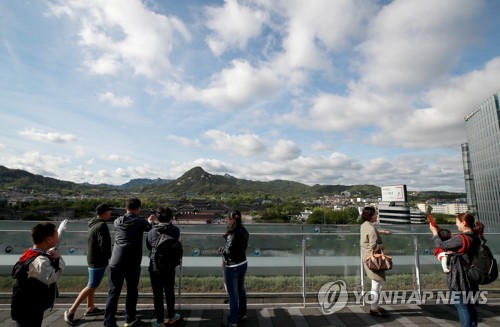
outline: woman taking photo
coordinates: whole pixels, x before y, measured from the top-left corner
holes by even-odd
[[[448,240],[442,241],[438,234],[440,229],[439,226],[434,226],[430,223],[430,229],[433,234],[433,238],[436,246],[444,250],[453,252],[449,258],[450,271],[447,275],[447,285],[451,292],[459,317],[460,322],[462,327],[474,327],[478,325],[478,320],[476,308],[474,303],[468,303],[467,299],[471,298],[470,292],[474,292],[478,291],[478,285],[467,277],[467,270],[474,255],[477,251],[480,245],[484,230],[484,226],[481,222],[476,222],[473,215],[466,213],[457,214],[456,223],[459,233]],[[469,240],[468,244],[464,244],[465,237]]]
[[[246,251],[248,244],[249,235],[247,231],[242,225],[241,215],[240,211],[234,210],[229,213],[227,220],[227,230],[223,237],[226,241],[223,251],[223,259],[225,264],[224,277],[229,298],[230,310],[230,314],[228,318],[228,326],[233,327],[237,326],[238,321],[244,321],[246,317],[247,302],[244,282],[247,269]]]
[[[360,242],[362,257],[364,265],[364,269],[368,278],[371,279],[371,291],[374,297],[374,300],[371,305],[370,311],[370,315],[381,317],[388,317],[386,310],[379,306],[380,293],[385,283],[386,278],[384,270],[378,271],[373,271],[368,268],[365,262],[366,258],[372,255],[373,251],[380,253],[384,248],[380,234],[385,235],[390,235],[391,231],[377,230],[374,225],[378,219],[378,213],[374,207],[365,207],[362,212],[362,218],[363,222],[360,228]]]

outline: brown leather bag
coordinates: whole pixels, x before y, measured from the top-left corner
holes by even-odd
[[[365,259],[366,266],[371,270],[375,272],[379,271],[388,270],[392,269],[393,264],[392,261],[392,257],[387,255],[385,255],[381,250],[381,253],[377,253],[373,250],[371,255]]]

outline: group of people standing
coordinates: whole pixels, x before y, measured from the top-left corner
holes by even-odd
[[[471,265],[472,260],[484,238],[484,225],[476,220],[474,216],[468,213],[461,213],[456,216],[455,224],[459,232],[447,239],[442,239],[439,234],[442,229],[433,223],[429,224],[436,247],[441,251],[445,251],[449,256],[448,267],[443,271],[447,272],[446,281],[458,313],[461,327],[476,327],[478,323],[476,304],[470,301],[470,292],[477,292],[479,288],[477,283],[468,277],[467,271]],[[363,261],[374,252],[380,253],[385,249],[380,235],[390,235],[391,231],[379,230],[374,225],[378,219],[378,213],[374,207],[365,207],[362,212],[362,218],[363,222],[360,228],[360,242]],[[389,313],[379,305],[380,294],[386,280],[385,270],[379,271],[371,271],[365,263],[364,267],[367,277],[371,279],[371,291],[374,295],[370,310],[370,315],[385,318],[389,317]]]
[[[80,292],[72,305],[64,314],[64,320],[71,326],[76,323],[75,314],[82,301],[87,300],[85,316],[104,315],[104,326],[117,326],[116,314],[121,291],[125,281],[127,286],[124,316],[125,320],[124,327],[134,327],[138,321],[137,313],[138,289],[141,270],[143,233],[147,231],[146,246],[151,251],[162,233],[180,241],[180,229],[171,223],[173,215],[169,208],[160,208],[146,218],[140,216],[141,201],[135,197],[126,201],[126,213],[114,221],[115,237],[113,248],[107,221],[111,215],[112,208],[104,203],[96,206],[96,217],[89,222],[88,248],[87,255],[89,284]],[[14,269],[16,281],[14,288],[11,310],[11,315],[19,327],[34,327],[42,325],[44,311],[53,305],[57,286],[56,281],[62,275],[65,265],[61,255],[54,249],[59,241],[58,231],[53,223],[40,223],[32,229],[33,248],[26,250]],[[224,282],[229,296],[230,312],[228,319],[228,326],[237,326],[238,321],[246,320],[246,294],[244,282],[247,266],[245,253],[248,245],[248,233],[242,224],[240,211],[232,211],[227,218],[227,231],[223,236],[226,242],[222,252],[224,265]],[[173,325],[182,318],[175,310],[175,266],[156,268],[150,255],[149,274],[153,292],[155,319],[150,325],[155,326]],[[96,308],[94,296],[109,266],[109,287],[105,309]],[[165,317],[164,299],[168,309]]]
[[[143,233],[148,232],[146,242],[147,248],[151,251],[163,233],[179,241],[181,236],[179,228],[171,223],[173,216],[171,209],[160,208],[147,218],[140,217],[141,201],[135,197],[126,201],[126,213],[114,221],[115,237],[113,248],[107,222],[111,215],[112,208],[106,204],[99,204],[96,209],[96,217],[89,222],[88,249],[87,255],[89,280],[87,286],[80,292],[72,306],[64,314],[64,320],[70,325],[75,324],[75,313],[81,303],[87,299],[86,316],[104,315],[104,326],[117,326],[116,316],[119,299],[125,280],[127,284],[124,327],[134,326],[137,322],[138,287],[141,271]],[[64,260],[56,249],[59,239],[58,231],[53,223],[38,223],[32,230],[33,247],[25,251],[13,269],[13,276],[16,280],[13,290],[11,315],[19,327],[41,326],[44,311],[52,306],[57,292],[57,280],[63,273],[65,266]],[[483,239],[484,226],[469,213],[463,213],[456,216],[456,225],[459,233],[446,240],[440,237],[440,227],[431,223],[430,227],[436,247],[451,254],[460,252],[460,255],[450,255],[447,284],[454,300],[462,327],[475,327],[479,323],[475,304],[467,302],[466,292],[478,292],[478,284],[466,276],[468,268]],[[247,303],[245,285],[245,277],[248,265],[246,255],[250,235],[242,224],[241,213],[237,210],[229,212],[226,223],[225,244],[221,249],[224,285],[228,294],[230,310],[227,326],[235,327],[246,319]],[[155,318],[151,326],[164,326],[175,323],[182,318],[175,311],[175,266],[157,269],[150,255],[149,274],[153,291]],[[390,231],[376,229],[375,224],[379,218],[375,207],[365,207],[361,215],[363,222],[360,228],[360,243],[363,262],[375,252],[381,252],[385,249],[380,235],[391,235]],[[386,279],[385,271],[371,271],[365,263],[365,272],[371,280],[371,292],[375,295],[369,311],[370,315],[383,318],[389,317],[389,313],[379,305],[380,295]],[[109,287],[105,309],[95,307],[94,296],[109,265]],[[167,307],[167,314],[165,319],[164,299]]]

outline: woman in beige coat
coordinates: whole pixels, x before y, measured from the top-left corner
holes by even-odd
[[[362,258],[363,258],[363,263],[367,257],[371,255],[373,251],[378,252],[382,251],[384,248],[380,234],[385,235],[390,235],[391,231],[377,230],[373,224],[377,222],[378,218],[378,213],[374,207],[364,207],[362,214],[362,218],[363,222],[360,228],[360,242]],[[380,271],[376,272],[369,270],[365,263],[364,263],[364,267],[367,277],[371,279],[371,290],[374,297],[374,300],[371,305],[370,311],[370,315],[381,317],[388,317],[386,310],[380,307],[379,304],[380,294],[386,280],[385,271]]]

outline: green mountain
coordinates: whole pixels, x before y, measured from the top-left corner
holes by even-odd
[[[0,191],[21,190],[28,192],[32,190],[41,193],[55,193],[63,195],[72,195],[79,194],[98,195],[109,191],[134,192],[147,192],[159,195],[178,196],[183,196],[187,193],[196,193],[203,196],[208,195],[238,195],[261,196],[270,195],[285,198],[306,198],[339,194],[347,190],[354,197],[380,197],[380,187],[373,185],[318,185],[310,186],[298,182],[282,180],[276,180],[267,182],[239,179],[229,175],[216,175],[208,173],[200,167],[194,167],[175,180],[155,179],[133,179],[123,185],[117,186],[104,184],[94,185],[86,183],[80,184],[56,179],[33,174],[23,170],[10,169],[0,165]],[[413,199],[433,197],[438,198],[442,196],[453,198],[465,197],[465,194],[433,191],[418,192],[418,195],[409,195]]]
[[[330,194],[338,194],[343,191],[348,191],[353,190],[363,196],[371,194],[380,195],[380,188],[373,185],[367,185],[363,187],[338,185],[334,186],[322,185],[309,186],[298,182],[282,180],[276,180],[267,182],[238,179],[229,175],[214,175],[206,172],[200,167],[194,167],[177,179],[167,184],[154,187],[152,186],[147,186],[142,190],[147,191],[155,191],[161,193],[179,195],[183,195],[187,193],[192,193],[218,195],[229,194],[250,195],[259,196],[269,194],[281,197],[296,197],[301,198],[318,196]]]

